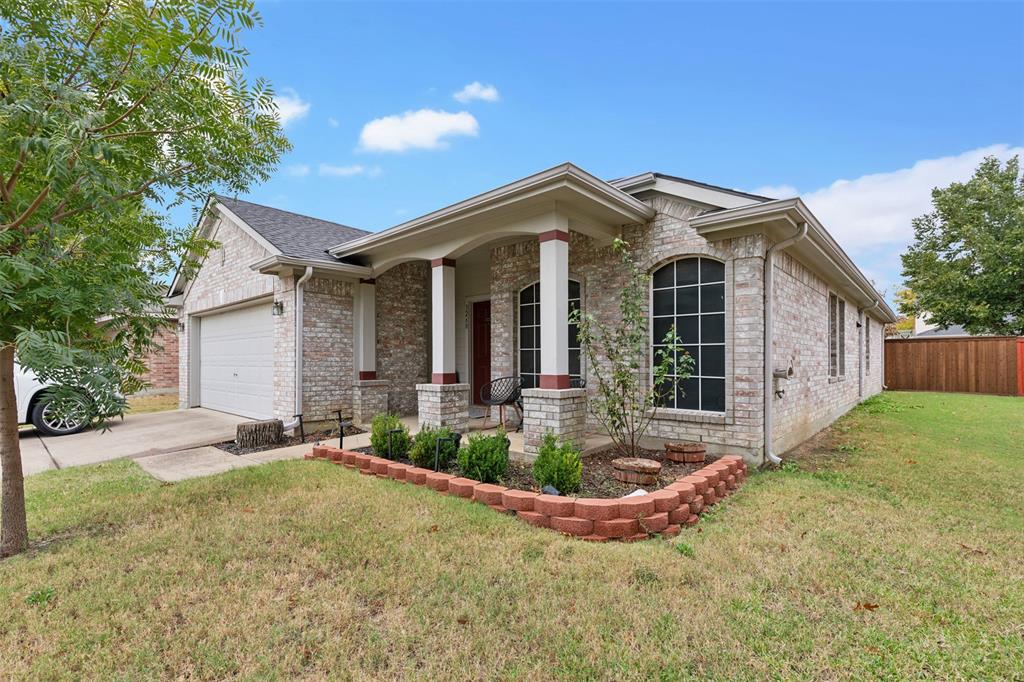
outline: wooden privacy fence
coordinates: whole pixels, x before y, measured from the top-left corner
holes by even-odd
[[[885,340],[885,384],[889,389],[979,393],[1003,395],[1024,395],[1024,338],[1012,337],[933,337],[929,338],[891,339]]]

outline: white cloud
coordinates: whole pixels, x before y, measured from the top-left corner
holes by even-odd
[[[931,190],[955,182],[968,180],[984,157],[995,156],[1004,160],[1016,154],[1024,155],[1024,148],[999,144],[967,151],[958,155],[917,161],[913,166],[899,170],[865,175],[851,180],[838,180],[830,185],[803,196],[804,201],[844,248],[857,249],[890,245],[901,247],[909,243],[913,236],[912,219],[931,211]]]
[[[760,196],[768,197],[774,199],[783,199],[798,196],[799,192],[796,188],[790,185],[767,185],[756,188],[750,192]]]
[[[478,81],[475,81],[466,85],[459,91],[453,94],[454,99],[462,103],[467,103],[475,100],[479,100],[489,102],[495,102],[499,100],[500,96],[496,86],[489,84],[484,84]]]
[[[1024,148],[998,144],[966,151],[958,155],[917,161],[910,167],[892,171],[869,174],[850,180],[840,179],[825,187],[800,195],[796,188],[788,185],[768,186],[755,189],[754,193],[775,198],[787,198],[799,195],[843,248],[847,250],[864,272],[891,296],[900,280],[901,263],[899,257],[913,239],[912,219],[932,211],[931,189],[968,180],[984,157],[995,156],[1003,160],[1018,154],[1024,156]]]
[[[278,117],[283,125],[286,126],[291,122],[303,118],[308,112],[311,106],[309,102],[303,100],[293,88],[283,88],[281,94],[274,97],[273,99],[278,111]]]
[[[328,117],[327,121],[330,127],[335,128],[339,127],[340,123],[336,118],[332,117]]]
[[[341,178],[359,176],[377,177],[382,173],[382,169],[378,166],[367,167],[363,165],[359,164],[348,165],[344,166],[321,163],[318,168],[318,174],[323,177],[336,177]]]
[[[311,170],[309,164],[294,164],[285,168],[285,172],[290,176],[297,177],[304,177],[308,176]]]
[[[456,113],[426,109],[401,113],[372,120],[364,125],[360,135],[359,148],[368,151],[391,152],[401,152],[411,149],[445,149],[448,145],[448,138],[458,136],[476,137],[479,132],[479,123],[469,112],[464,111]]]

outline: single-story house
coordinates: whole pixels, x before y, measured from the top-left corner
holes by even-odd
[[[604,181],[567,162],[376,233],[222,196],[211,197],[198,231],[221,244],[192,277],[176,276],[168,295],[182,295],[179,348],[180,407],[202,406],[255,418],[329,420],[337,409],[363,423],[380,411],[419,415],[419,423],[463,428],[484,384],[500,376],[523,378],[524,450],[534,453],[544,431],[580,441],[587,427],[587,388],[574,388],[573,378],[592,376],[567,319],[575,306],[606,321],[615,321],[624,273],[610,245],[619,236],[650,275],[651,349],[673,323],[697,366],[658,412],[648,434],[653,438],[704,441],[710,451],[741,453],[754,463],[799,444],[863,399],[882,390],[883,327],[897,318],[877,291],[799,198],[776,200],[659,173]]]

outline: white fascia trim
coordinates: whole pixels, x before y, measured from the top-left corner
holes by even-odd
[[[372,269],[368,267],[344,263],[333,263],[300,258],[280,255],[275,255],[263,259],[250,265],[250,269],[264,274],[272,274],[273,269],[281,266],[290,267],[312,267],[315,271],[328,272],[352,276],[357,278],[362,277],[367,278],[372,276]]]
[[[353,240],[328,249],[329,253],[337,257],[352,255],[371,246],[378,246],[428,230],[482,209],[514,199],[517,195],[528,194],[548,185],[575,184],[624,213],[632,220],[643,221],[651,219],[655,213],[653,208],[570,163],[565,163],[438,210],[382,231]]]
[[[727,209],[766,201],[766,199],[735,190],[710,185],[697,181],[663,175],[652,172],[637,175],[612,181],[608,184],[630,194],[634,194],[646,191],[653,191],[708,206]]]
[[[896,315],[870,282],[799,197],[766,202],[737,208],[718,211],[691,218],[690,223],[703,237],[717,232],[777,219],[787,219],[794,224],[806,221],[809,226],[808,239],[824,257],[869,300],[879,302],[878,309],[888,322],[896,322]]]

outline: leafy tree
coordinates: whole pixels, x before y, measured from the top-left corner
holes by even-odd
[[[963,325],[970,333],[1024,335],[1024,182],[1017,157],[1012,158],[1003,167],[997,158],[988,157],[979,165],[970,181],[932,190],[933,211],[914,220],[915,242],[902,257],[904,278],[914,297],[900,307],[905,314],[916,315],[926,311],[933,323],[943,326]]]
[[[167,228],[158,209],[186,202],[201,203],[213,188],[242,193],[254,182],[265,180],[287,147],[266,81],[249,84],[243,74],[247,53],[239,43],[240,34],[261,22],[250,0],[0,0],[0,463],[2,467],[2,527],[0,557],[23,551],[28,542],[13,382],[13,359],[61,386],[53,395],[57,410],[75,410],[90,421],[100,421],[124,410],[119,394],[134,390],[157,318],[150,313],[162,306],[161,288],[153,283],[173,269],[176,256],[184,255],[186,269],[209,247],[184,231]]]
[[[640,441],[655,416],[661,395],[676,389],[676,382],[668,379],[674,365],[678,381],[689,377],[693,368],[693,358],[683,351],[673,326],[662,341],[663,347],[653,356],[653,367],[648,375],[647,371],[650,346],[648,304],[649,276],[631,259],[628,242],[616,238],[612,246],[628,274],[628,279],[620,294],[620,320],[609,326],[592,315],[573,310],[569,322],[578,325],[580,342],[588,360],[590,371],[597,380],[596,392],[588,398],[588,409],[601,422],[618,450],[627,456],[637,456]]]

